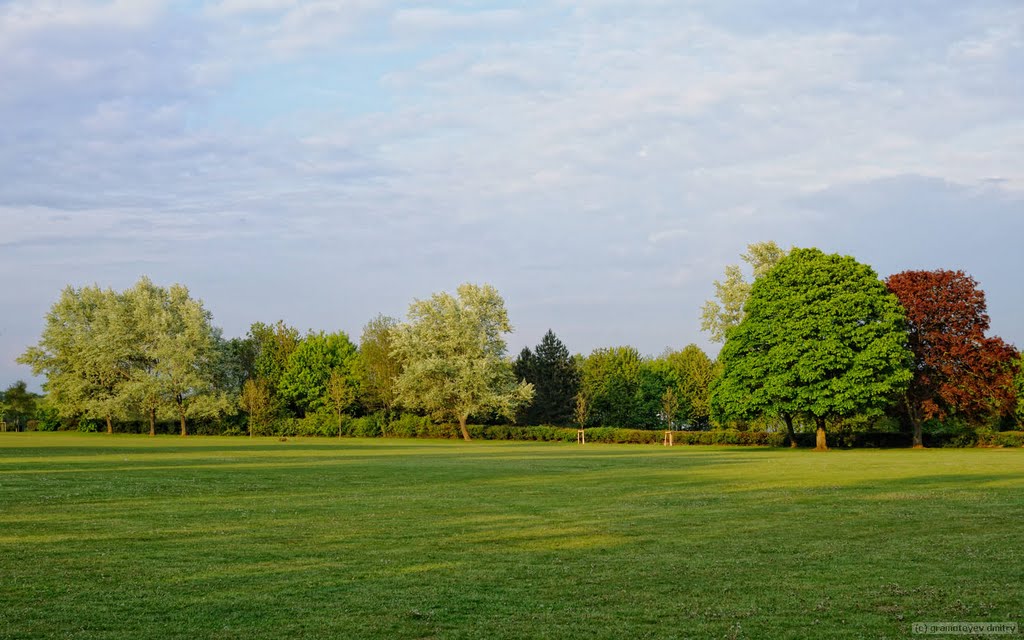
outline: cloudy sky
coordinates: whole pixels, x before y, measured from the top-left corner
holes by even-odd
[[[1024,5],[1018,0],[726,1],[642,0],[397,2],[389,0],[6,0],[0,11],[0,385],[29,375],[13,359],[39,337],[44,315],[65,284],[128,287],[143,273],[162,283],[183,282],[204,301],[227,336],[242,335],[251,322],[282,319],[303,329],[345,330],[357,338],[363,323],[379,311],[401,317],[410,300],[469,281],[493,283],[504,294],[516,330],[509,347],[535,344],[549,326],[575,351],[631,343],[647,354],[693,342],[709,347],[699,330],[699,307],[713,292],[712,282],[748,243],[767,239],[855,255],[884,275],[910,268],[961,268],[975,276],[987,292],[994,332],[1024,347],[1023,258],[1019,250],[1024,223]]]

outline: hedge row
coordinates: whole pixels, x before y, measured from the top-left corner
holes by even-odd
[[[428,418],[404,413],[389,421],[381,413],[367,416],[342,420],[341,435],[351,437],[377,437],[455,439],[460,437],[460,430],[456,424],[436,424]],[[924,433],[924,444],[928,447],[1024,447],[1024,431],[995,431],[950,424],[948,430]],[[681,445],[738,445],[784,447],[789,445],[788,439],[784,432],[742,431],[731,429],[718,429],[706,431],[673,431],[673,443]],[[471,438],[482,440],[541,441],[576,442],[577,429],[549,426],[468,425]],[[264,428],[254,430],[256,436],[308,436],[339,437],[338,417],[324,411],[301,418],[280,419]],[[885,431],[859,432],[837,430],[828,434],[829,446],[835,448],[905,448],[913,445],[910,433]],[[599,427],[585,429],[587,443],[662,444],[664,431]],[[189,423],[189,433],[195,435],[245,435],[248,431],[245,422],[238,417],[224,421],[193,421]],[[148,433],[149,425],[144,422],[119,422],[114,428],[120,433]],[[797,446],[814,447],[815,433],[796,433]],[[82,421],[77,428],[83,431],[100,431],[106,427],[99,421]],[[160,422],[157,432],[175,434],[179,428],[177,422]],[[37,423],[29,426],[41,430],[53,430],[61,426]]]

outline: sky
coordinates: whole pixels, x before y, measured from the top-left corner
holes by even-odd
[[[730,1],[624,0],[429,3],[382,0],[2,0],[0,18],[0,386],[32,374],[14,359],[39,339],[46,313],[65,285],[127,288],[144,274],[161,284],[184,283],[203,301],[226,336],[243,336],[251,322],[283,320],[301,329],[344,330],[356,340],[367,320],[380,312],[402,318],[410,302],[467,282],[492,283],[504,295],[514,330],[509,351],[536,344],[549,327],[576,353],[628,343],[649,354],[694,343],[716,353],[700,330],[699,311],[727,264],[736,263],[747,244],[764,240],[852,255],[884,276],[907,269],[963,269],[987,292],[993,332],[1024,348],[1021,239],[1024,223],[1024,6],[1019,0]]]

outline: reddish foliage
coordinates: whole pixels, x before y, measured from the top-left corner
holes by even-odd
[[[907,392],[907,408],[913,421],[942,418],[952,412],[972,419],[986,414],[1011,412],[1015,404],[1014,382],[1016,350],[998,337],[984,337],[989,325],[984,292],[979,289],[975,280],[961,271],[938,270],[934,271],[908,271],[890,276],[885,283],[905,308],[909,323],[909,345],[915,359],[914,368],[915,376]]]

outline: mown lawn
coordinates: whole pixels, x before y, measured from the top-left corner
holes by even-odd
[[[0,433],[0,638],[704,638],[908,637],[915,621],[1024,621],[1024,450],[868,450],[825,453],[769,449],[389,440],[295,440]]]

